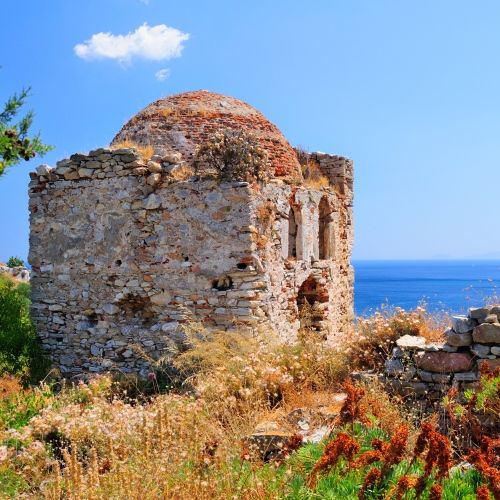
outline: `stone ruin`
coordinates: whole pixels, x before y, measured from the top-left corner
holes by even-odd
[[[22,266],[10,267],[5,264],[0,262],[0,275],[5,275],[10,277],[17,281],[22,282],[30,282],[30,271],[26,267]]]
[[[277,128],[253,107],[233,98],[200,90],[159,99],[132,118],[116,136],[110,148],[72,155],[52,168],[43,165],[30,175],[30,263],[32,267],[32,313],[39,336],[55,364],[67,375],[113,369],[147,375],[153,361],[164,357],[171,343],[182,339],[183,324],[200,321],[208,329],[276,332],[282,340],[293,340],[304,323],[333,344],[344,335],[353,317],[353,272],[350,262],[352,242],[353,163],[347,158],[317,152],[310,156],[328,182],[321,186],[305,183],[297,154]],[[197,148],[222,128],[252,133],[269,157],[269,180],[265,182],[221,182],[209,176],[190,174]],[[140,154],[141,146],[154,149],[152,158]]]
[[[428,343],[423,337],[406,335],[397,340],[391,357],[385,362],[385,374],[380,377],[389,390],[405,396],[420,397],[428,404],[440,400],[453,387],[462,395],[466,389],[477,389],[480,372],[483,367],[493,371],[500,367],[500,304],[488,307],[470,308],[468,316],[451,316],[451,327],[444,332],[445,339],[444,343]]]

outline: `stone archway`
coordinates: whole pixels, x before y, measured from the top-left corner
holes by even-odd
[[[324,196],[321,200],[319,206],[318,250],[319,258],[321,260],[331,259],[334,258],[335,248],[334,221],[333,214],[326,197]]]
[[[329,297],[326,288],[318,282],[314,276],[310,275],[302,284],[297,295],[297,304],[301,328],[321,332],[326,330],[326,322],[327,318]]]

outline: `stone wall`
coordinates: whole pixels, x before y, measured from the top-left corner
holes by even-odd
[[[306,300],[313,302],[318,327],[333,343],[346,331],[352,316],[352,293],[353,275],[349,260],[352,246],[352,174],[336,167],[333,186],[315,190],[274,179],[266,185],[252,185],[245,182],[222,183],[193,176],[175,153],[146,160],[133,149],[99,149],[86,155],[76,154],[58,163],[55,169],[42,165],[30,176],[30,263],[32,267],[32,310],[38,333],[55,364],[68,374],[113,369],[145,375],[153,362],[168,357],[172,344],[182,339],[182,327],[186,322],[199,321],[207,328],[273,330],[283,339],[293,339],[301,323],[299,309]],[[295,256],[289,255],[290,219],[292,209],[297,227]],[[330,246],[328,259],[320,259],[319,226]]]
[[[492,370],[500,367],[500,306],[487,307],[470,309],[468,316],[451,316],[451,327],[444,332],[446,341],[442,343],[429,343],[422,337],[405,335],[398,340],[391,358],[386,361],[384,382],[394,391],[407,395],[425,396],[428,401],[441,399],[452,386],[460,392],[477,386],[480,370],[484,366]]]
[[[26,268],[22,266],[12,267],[12,268],[0,262],[0,275],[3,274],[13,278],[18,281],[26,282],[30,282],[30,271]]]

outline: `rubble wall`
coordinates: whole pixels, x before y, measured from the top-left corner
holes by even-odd
[[[481,369],[495,370],[500,367],[500,305],[477,308],[470,308],[468,316],[451,316],[451,327],[444,332],[445,343],[429,343],[422,337],[407,335],[399,339],[391,357],[385,362],[385,375],[383,379],[390,389],[407,396],[422,396],[428,401],[439,400],[454,386],[461,394],[467,389],[477,388]]]
[[[313,189],[276,180],[262,186],[241,182],[223,183],[182,174],[185,167],[174,154],[145,160],[133,149],[100,149],[85,155],[78,154],[58,163],[56,169],[41,165],[30,177],[30,263],[32,267],[32,311],[38,334],[57,367],[67,374],[114,369],[146,375],[153,362],[168,356],[173,343],[181,340],[183,323],[196,321],[208,328],[275,331],[282,340],[294,338],[301,324],[297,299],[306,282],[305,297],[310,297],[311,282],[317,287],[323,332],[334,342],[345,332],[352,317],[352,269],[349,261],[352,243],[351,208],[353,194],[340,194],[336,187]],[[332,254],[320,260],[318,238],[321,200],[328,209],[326,216],[331,233]],[[296,257],[287,256],[290,210],[293,206],[299,226]]]

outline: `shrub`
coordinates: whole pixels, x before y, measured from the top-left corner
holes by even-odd
[[[11,256],[8,260],[7,262],[7,266],[10,268],[20,267],[24,267],[25,265],[24,261],[18,257],[14,256]]]
[[[405,335],[423,336],[429,341],[441,341],[443,336],[444,325],[440,317],[429,314],[422,305],[408,312],[400,308],[384,308],[368,318],[358,318],[354,333],[348,343],[347,348],[350,356],[352,367],[356,369],[378,369],[382,367],[385,361],[390,355],[397,339]]]
[[[268,158],[267,151],[260,146],[254,135],[231,129],[225,129],[217,132],[206,142],[198,147],[195,155],[194,166],[197,173],[207,173],[213,175],[220,181],[266,181],[268,177]]]
[[[7,373],[19,375],[25,380],[35,380],[45,376],[48,365],[47,360],[43,354],[36,335],[34,326],[30,318],[29,311],[30,301],[29,296],[31,287],[25,283],[17,284],[11,279],[0,277],[0,375]]]
[[[347,373],[347,365],[344,355],[338,350],[325,346],[314,332],[302,333],[299,343],[289,344],[282,344],[276,341],[271,332],[264,332],[254,335],[246,335],[242,332],[208,331],[198,324],[191,324],[186,330],[188,349],[174,358],[174,364],[187,378],[199,397],[203,397],[206,402],[214,405],[214,414],[221,410],[231,413],[238,412],[245,413],[260,408],[270,409],[287,398],[297,399],[297,393],[303,393],[309,390],[330,390],[335,386],[340,387],[341,382]],[[223,398],[227,404],[222,408],[220,402]]]

